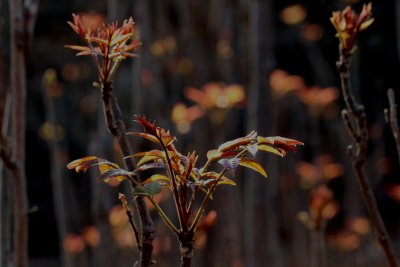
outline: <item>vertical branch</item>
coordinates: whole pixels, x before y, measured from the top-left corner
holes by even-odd
[[[179,238],[180,242],[181,262],[181,267],[190,267],[193,255],[194,245],[194,234],[193,232],[189,232],[185,234],[184,234]]]
[[[393,89],[389,89],[387,93],[388,94],[389,104],[389,109],[385,109],[386,117],[387,120],[390,125],[392,132],[393,136],[395,140],[398,156],[398,160],[400,161],[400,136],[398,123],[397,114],[397,106],[395,100],[394,90]]]
[[[187,217],[185,214],[185,208],[182,204],[179,192],[178,193],[178,188],[177,183],[175,179],[175,175],[173,169],[171,159],[169,155],[169,152],[162,138],[159,138],[159,140],[165,153],[166,157],[166,161],[168,166],[167,168],[170,179],[173,186],[172,187],[175,205],[178,212],[179,221],[183,232],[186,232],[188,227],[187,222]]]
[[[399,265],[386,229],[378,209],[375,199],[364,172],[364,166],[366,158],[368,136],[367,121],[363,105],[359,104],[352,95],[349,67],[350,63],[350,54],[345,53],[341,53],[340,58],[337,64],[340,76],[343,96],[346,104],[346,108],[342,113],[343,120],[353,140],[353,144],[348,147],[348,151],[350,155],[353,167],[371,220],[377,233],[378,241],[385,253],[389,266],[394,267]]]
[[[114,96],[111,82],[104,82],[103,85],[102,93],[105,115],[108,128],[117,140],[120,146],[122,156],[124,157],[126,167],[129,171],[133,171],[135,168],[135,163],[132,157],[126,157],[132,154],[132,150],[126,135],[126,127],[123,119],[121,110],[116,97]],[[153,236],[155,231],[153,222],[150,216],[145,200],[143,196],[139,196],[135,198],[135,202],[138,209],[141,225],[141,239],[140,266],[145,267],[149,266],[151,263],[151,256],[153,248],[152,242],[154,237]]]
[[[14,210],[14,220],[15,264],[16,267],[23,267],[28,265],[27,240],[27,226],[28,221],[27,214],[27,199],[25,175],[25,106],[26,98],[25,69],[24,50],[22,5],[20,0],[9,0],[10,16],[10,73],[11,89],[13,94],[12,117],[12,123],[11,134],[13,138],[12,142],[14,154],[13,160],[15,165],[12,171],[14,178],[14,194],[15,199]]]

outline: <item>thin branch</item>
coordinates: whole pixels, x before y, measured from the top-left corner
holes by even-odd
[[[173,224],[166,215],[161,208],[153,198],[149,196],[148,198],[155,208],[160,216],[164,221],[167,225],[171,231],[177,235],[179,234],[179,231]]]
[[[211,186],[203,200],[199,209],[189,229],[189,232],[195,232],[195,231],[200,219],[204,212],[207,205],[218,185],[218,183],[222,178],[228,170],[227,168],[224,168],[219,174],[217,178],[215,179],[216,183]],[[239,158],[243,156],[247,153],[247,150],[242,150],[241,152],[237,154],[234,158]]]
[[[192,194],[191,199],[187,208],[187,213],[190,217],[190,213],[191,214],[193,209],[194,203],[195,202],[198,189],[195,187],[193,191],[192,189]]]
[[[400,137],[398,121],[397,114],[397,106],[395,100],[394,90],[393,89],[389,89],[387,93],[388,94],[389,104],[389,109],[386,109],[385,112],[388,116],[387,115],[387,119],[390,125],[393,135],[394,139],[395,139],[398,156],[399,162],[400,160]]]
[[[187,223],[185,215],[184,217],[183,207],[180,198],[175,178],[175,176],[172,165],[170,156],[165,144],[162,138],[158,138],[164,151],[165,151],[168,168],[167,167],[169,177],[173,186],[173,192],[175,204],[179,215],[179,221],[183,232],[187,232]]]
[[[344,121],[350,134],[354,140],[353,144],[349,146],[349,150],[353,167],[371,220],[377,233],[379,243],[384,251],[390,267],[395,267],[399,265],[386,229],[378,209],[375,199],[364,172],[364,166],[366,158],[368,137],[367,120],[363,105],[359,104],[355,99],[352,94],[349,68],[351,55],[347,54],[341,54],[337,64],[341,80],[342,91],[346,106],[346,110],[342,113]]]
[[[137,228],[133,219],[133,215],[131,210],[127,207],[125,209],[129,222],[134,233],[135,238],[136,242],[138,245],[139,250],[142,250],[140,242],[139,232],[138,232]]]
[[[132,150],[126,135],[126,128],[118,101],[113,94],[112,86],[111,82],[106,82],[102,84],[103,102],[106,122],[109,130],[118,141],[125,164],[129,171],[133,171],[135,168],[135,163],[132,157],[127,157],[132,154]],[[152,241],[153,243],[155,229],[147,205],[143,196],[139,196],[135,198],[135,202],[138,209],[142,232],[140,241],[142,249],[140,254],[139,267],[148,267],[151,263],[151,257],[153,248]],[[134,187],[131,182],[132,190]]]

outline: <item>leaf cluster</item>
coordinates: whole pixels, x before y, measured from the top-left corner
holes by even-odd
[[[232,178],[236,169],[240,166],[251,169],[267,178],[267,173],[263,166],[256,160],[255,156],[260,150],[284,157],[287,151],[296,151],[296,146],[304,144],[296,140],[278,136],[272,137],[261,137],[254,131],[245,136],[223,143],[216,149],[207,152],[207,162],[202,166],[197,165],[198,157],[195,151],[185,155],[178,151],[173,143],[178,139],[167,130],[158,126],[144,117],[137,116],[135,121],[142,126],[143,131],[126,133],[143,138],[155,144],[159,148],[136,153],[127,157],[139,157],[136,170],[130,172],[121,168],[116,164],[94,156],[78,159],[68,164],[68,169],[74,169],[78,172],[85,171],[89,168],[97,166],[100,172],[99,180],[113,185],[127,179],[134,183],[135,187],[132,193],[136,196],[144,196],[148,197],[167,224],[176,234],[195,230],[200,218],[204,211],[205,207],[218,185],[236,185]],[[161,192],[164,188],[172,191],[180,223],[180,229],[172,224],[170,220],[154,200],[153,197]],[[156,173],[139,183],[135,177],[146,170],[152,170]],[[193,207],[201,192],[205,194],[199,209],[195,213]]]
[[[103,24],[100,28],[95,29],[90,19],[73,14],[73,22],[67,22],[71,27],[84,41],[86,45],[85,46],[75,45],[66,45],[66,47],[78,51],[77,56],[92,56],[96,65],[99,77],[100,84],[104,85],[104,83],[110,82],[112,77],[119,65],[119,63],[128,57],[133,57],[136,55],[132,51],[136,50],[141,44],[137,38],[132,17],[126,20],[125,20],[119,28],[118,21],[110,24]],[[101,85],[94,84],[98,87]]]

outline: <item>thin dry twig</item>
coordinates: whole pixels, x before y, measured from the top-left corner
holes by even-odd
[[[388,262],[391,267],[398,266],[398,262],[386,229],[380,214],[372,191],[364,171],[364,166],[367,154],[368,131],[366,113],[363,105],[357,102],[353,95],[353,91],[351,87],[350,74],[349,70],[351,58],[357,49],[355,44],[359,32],[369,27],[374,21],[372,14],[372,3],[364,4],[360,13],[358,15],[349,5],[343,11],[335,11],[330,19],[337,32],[336,36],[339,38],[339,51],[340,57],[337,66],[340,75],[342,92],[346,107],[342,112],[342,118],[349,133],[353,140],[352,144],[348,146],[348,150],[357,180],[367,208],[370,218],[378,236],[378,240],[385,253]]]
[[[380,214],[372,191],[364,171],[364,166],[366,158],[368,137],[367,121],[364,106],[357,102],[352,95],[349,67],[350,63],[350,55],[344,55],[342,54],[337,64],[341,80],[342,91],[344,99],[345,99],[346,107],[342,112],[342,116],[349,133],[353,139],[353,144],[349,145],[348,150],[357,179],[371,220],[377,233],[377,238],[381,246],[384,251],[390,267],[395,267],[399,265],[391,242],[388,235],[387,231]]]
[[[397,113],[397,106],[395,100],[394,90],[390,88],[387,93],[388,94],[389,104],[389,109],[385,109],[386,118],[391,128],[393,136],[395,140],[398,156],[399,162],[400,160],[400,135],[398,122]]]

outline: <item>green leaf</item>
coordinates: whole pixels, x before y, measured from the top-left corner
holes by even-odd
[[[148,183],[140,187],[135,187],[135,189],[133,191],[133,195],[137,196],[138,195],[143,195],[152,197],[153,196],[161,192],[162,191],[162,187],[160,183],[156,181],[154,181],[149,183]]]
[[[254,160],[247,158],[242,158],[239,163],[239,165],[249,168],[259,173],[265,177],[267,177],[267,174],[265,170],[260,163]]]

